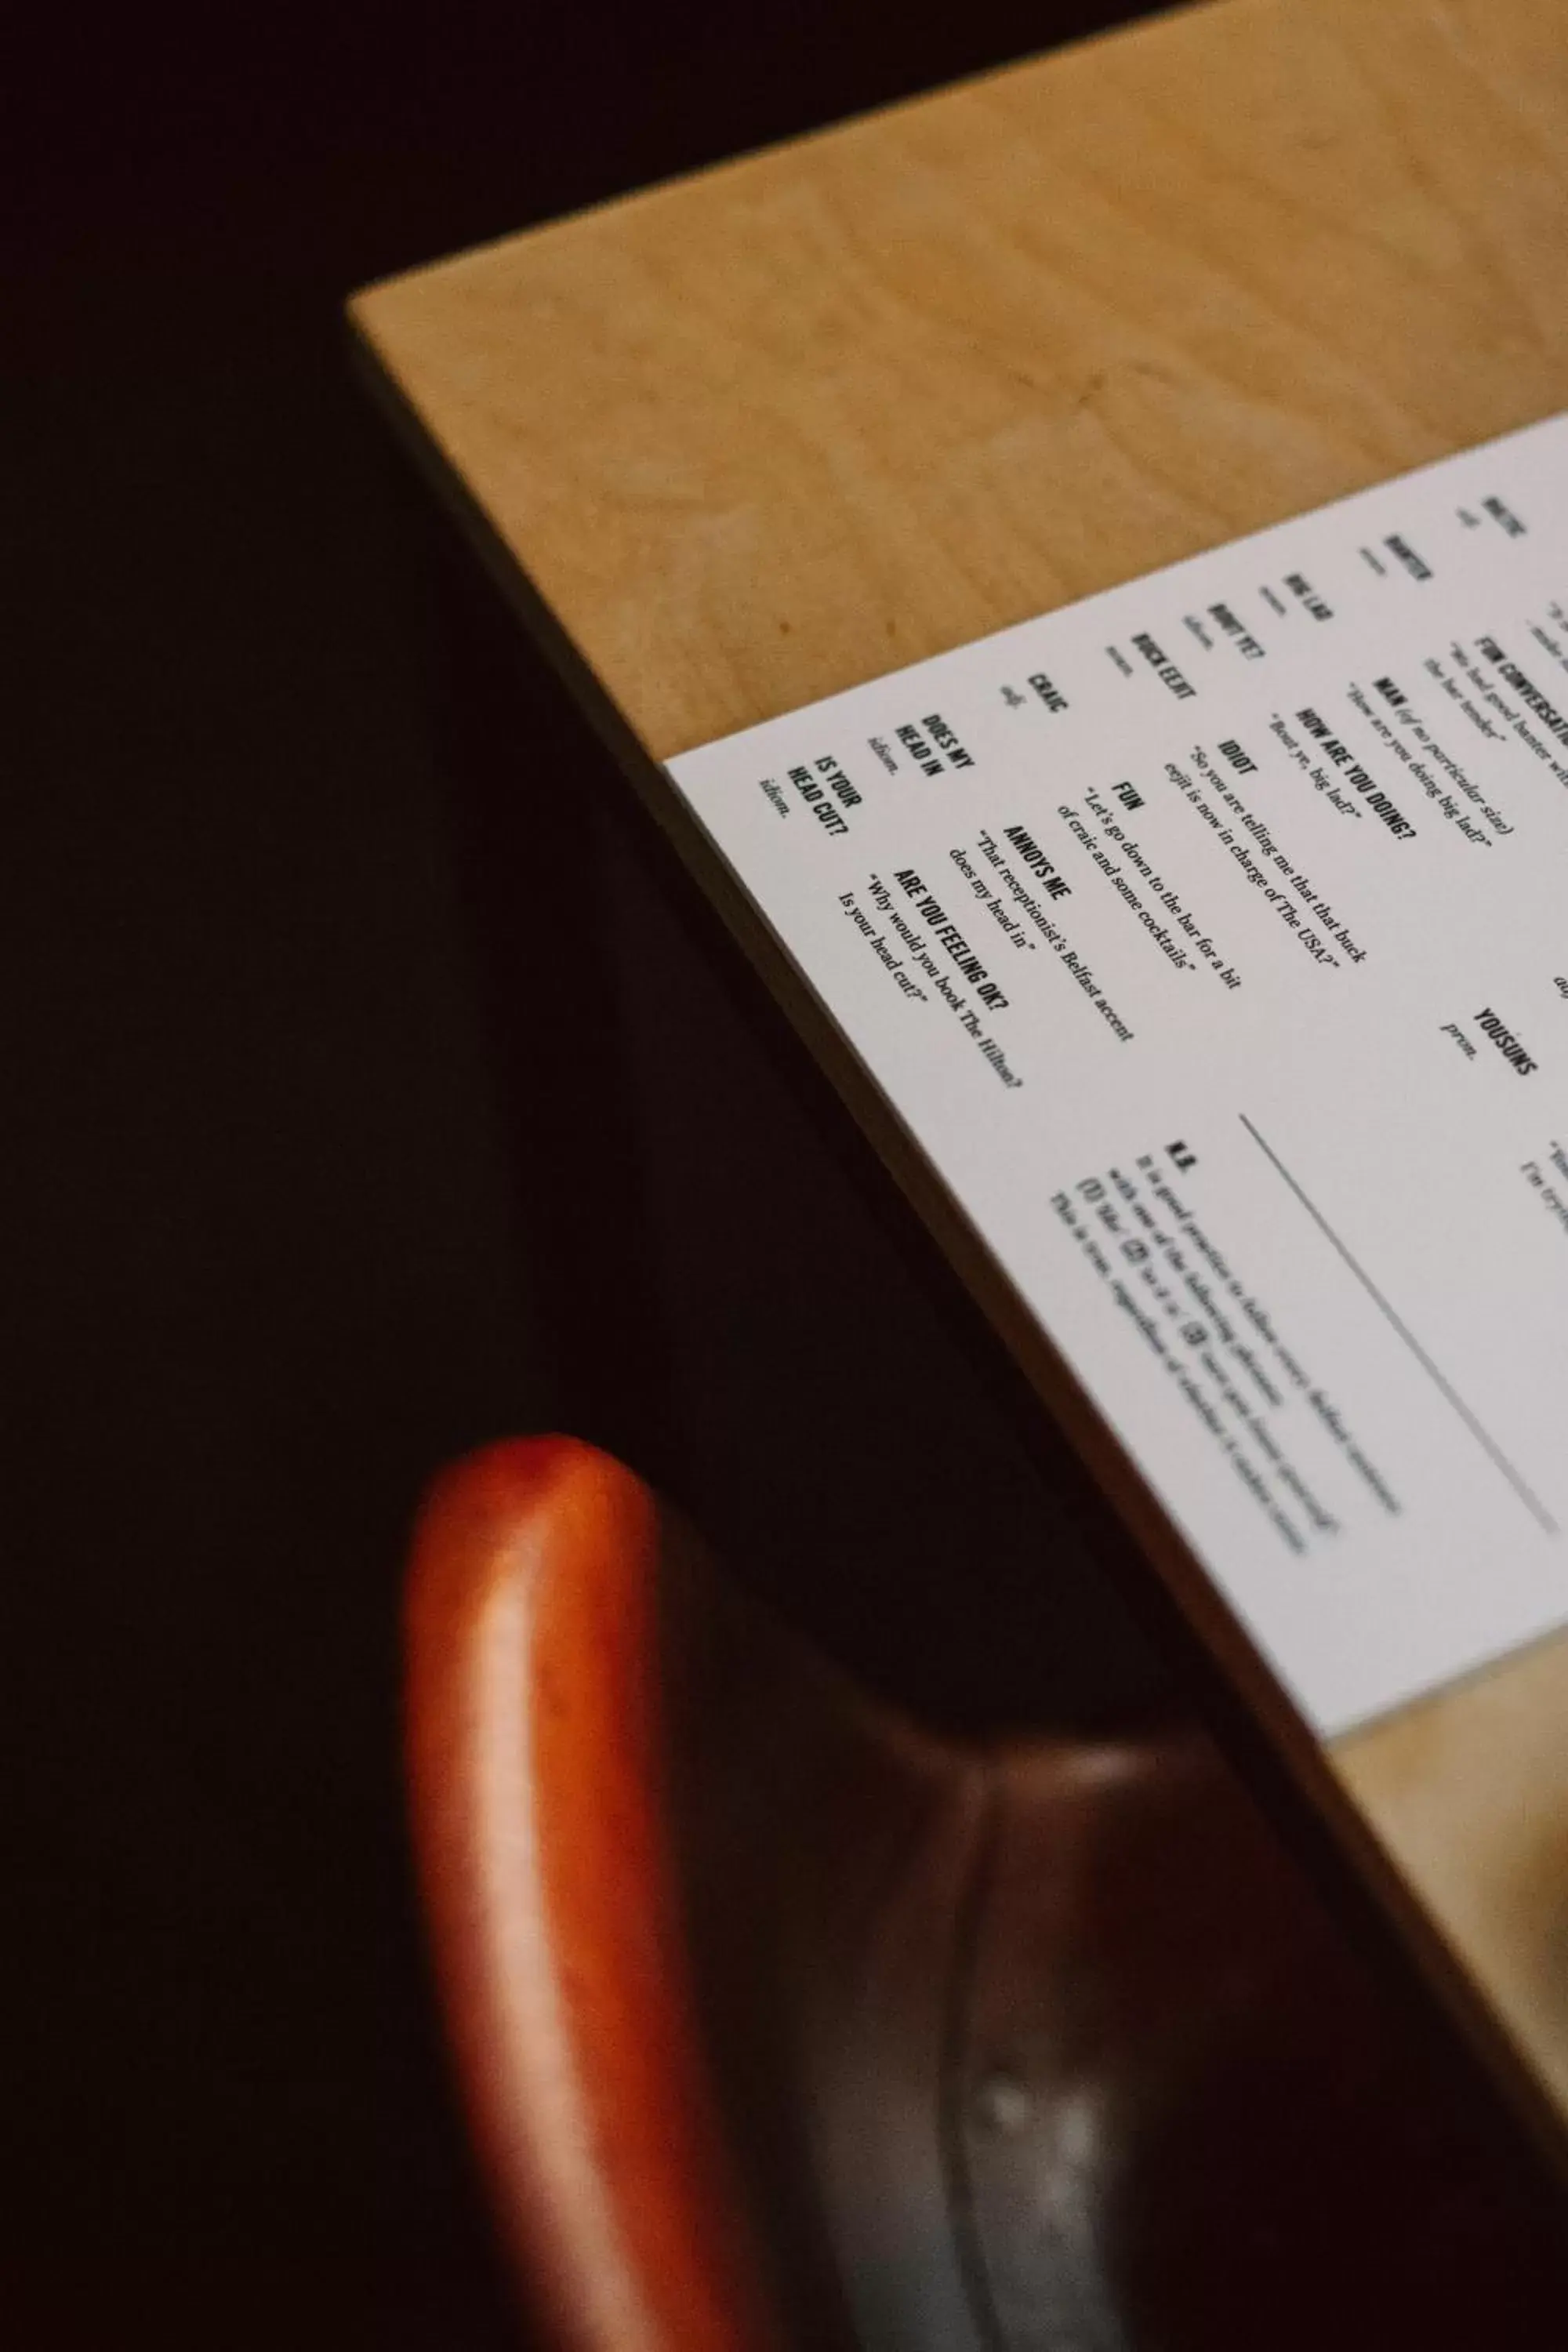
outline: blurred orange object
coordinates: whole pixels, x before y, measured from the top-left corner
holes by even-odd
[[[939,1739],[877,1704],[742,1596],[626,1468],[574,1441],[542,1438],[492,1447],[446,1475],[426,1506],[410,1581],[409,1736],[417,1847],[446,2008],[475,2134],[536,2315],[568,2352],[1249,2352],[1556,2343],[1568,2301],[1564,2260],[1510,2195],[1429,2052],[1360,1964],[1207,1738],[1192,1727],[984,1749]]]

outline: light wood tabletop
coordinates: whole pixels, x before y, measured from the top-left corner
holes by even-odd
[[[1045,1343],[1002,1299],[952,1205],[873,1104],[700,842],[658,764],[697,745],[1568,407],[1568,50],[1560,0],[1222,0],[974,81],[417,271],[359,296],[353,319],[382,382],[637,785],[744,942],[1011,1349],[1097,1465],[1130,1522],[1336,1836],[1548,2146],[1568,2136],[1568,1637],[1559,1637],[1325,1749],[1308,1737]]]

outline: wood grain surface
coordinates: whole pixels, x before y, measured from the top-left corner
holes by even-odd
[[[677,836],[683,824],[653,764],[706,740],[1148,571],[1568,405],[1568,42],[1561,0],[1223,0],[884,112],[412,274],[359,297],[353,320],[386,385],[516,574],[531,606]],[[791,997],[787,971],[757,958],[1019,1358],[1123,1495],[1126,1513],[1447,1997],[1560,2155],[1568,2135],[1568,1638],[1549,1643],[1318,1756],[1117,1454],[970,1253],[958,1217]]]

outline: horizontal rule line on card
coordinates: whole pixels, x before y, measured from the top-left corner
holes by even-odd
[[[1242,1125],[1376,1306],[1546,1534],[1556,1536],[1560,1530],[1557,1523],[1418,1340],[1252,1121],[1244,1114],[1238,1114]]]

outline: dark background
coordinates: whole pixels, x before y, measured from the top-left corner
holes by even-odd
[[[751,1574],[858,1665],[952,1717],[1090,1714],[1159,1681],[1090,1573],[1037,1574],[1075,1546],[940,1319],[675,901],[652,889],[589,745],[436,520],[351,371],[339,307],[365,280],[1135,13],[995,0],[917,16],[867,1],[547,8],[37,13],[6,67],[6,665],[5,1315],[10,1358],[0,1631],[5,1790],[4,2291],[17,2343],[499,2347],[518,2342],[449,2101],[413,1910],[398,1787],[396,1601],[409,1512],[435,1464],[501,1431],[566,1424],[616,1446],[679,1495]],[[552,921],[595,944],[567,1053],[549,1004]],[[790,1438],[803,1400],[829,1396],[845,1444],[831,1474]],[[596,861],[591,909],[533,903],[563,856]],[[517,745],[550,757],[550,811],[529,807]],[[889,1373],[925,1365],[923,1402]],[[993,1607],[964,1605],[979,1561]]]

